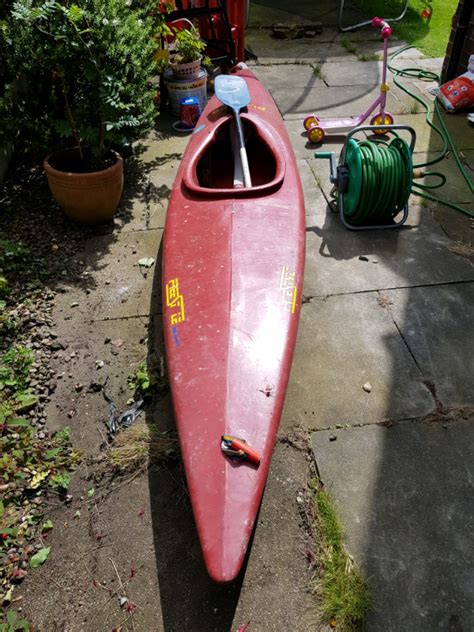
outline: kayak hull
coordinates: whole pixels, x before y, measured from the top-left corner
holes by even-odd
[[[283,121],[270,95],[248,69],[238,69],[235,73],[246,79],[252,101],[242,118],[247,135],[250,167],[254,185],[251,189],[233,188],[229,159],[230,147],[226,139],[231,133],[231,116],[213,96],[199,120],[185,152],[171,193],[165,229],[163,251],[163,301],[165,348],[176,423],[194,516],[207,570],[215,582],[231,582],[239,573],[252,532],[263,492],[284,401],[296,338],[300,307],[304,264],[305,224],[303,195],[297,165]],[[262,456],[257,467],[246,460],[234,461],[221,452],[221,435],[231,435],[243,439]]]

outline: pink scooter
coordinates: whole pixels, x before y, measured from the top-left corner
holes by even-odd
[[[357,127],[363,124],[366,120],[374,111],[379,106],[379,112],[370,119],[370,126],[391,125],[394,123],[394,118],[389,112],[385,111],[386,99],[387,93],[390,88],[386,82],[388,49],[388,39],[392,33],[392,29],[387,22],[375,16],[371,23],[375,28],[381,28],[381,35],[384,41],[384,52],[383,61],[382,80],[379,97],[373,102],[365,113],[354,118],[334,119],[321,121],[318,117],[313,114],[307,116],[304,120],[303,124],[308,133],[309,140],[313,143],[318,143],[322,142],[327,134],[345,134]],[[381,129],[375,133],[383,135],[385,130]]]

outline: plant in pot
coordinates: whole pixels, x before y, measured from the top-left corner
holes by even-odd
[[[21,80],[20,95],[14,99],[7,89],[1,107],[6,117],[2,132],[13,140],[17,151],[53,151],[43,162],[53,196],[70,218],[85,223],[101,223],[111,218],[119,203],[123,187],[123,162],[119,150],[144,134],[153,124],[156,113],[153,100],[155,91],[149,81],[155,69],[153,36],[154,24],[150,9],[156,3],[128,0],[82,0],[80,4],[50,0],[17,0],[3,24],[1,45],[9,66]]]
[[[170,60],[170,66],[176,79],[194,79],[199,73],[203,59],[202,54],[206,47],[206,43],[201,39],[199,33],[192,23],[189,29],[173,29],[175,34],[174,45],[174,52]]]

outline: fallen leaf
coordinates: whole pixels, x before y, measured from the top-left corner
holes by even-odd
[[[48,471],[41,472],[34,475],[32,480],[29,486],[30,489],[37,489],[41,484],[48,476],[50,472],[50,470],[46,470]]]
[[[14,588],[14,586],[10,586],[10,587],[4,595],[3,600],[3,604],[8,604],[11,602]]]
[[[38,551],[30,560],[30,568],[37,568],[43,564],[48,558],[50,553],[51,547],[46,547],[48,548],[43,548]]]
[[[43,533],[53,529],[53,523],[49,518],[42,526],[42,531]]]
[[[142,257],[138,262],[139,266],[145,267],[146,268],[150,268],[154,265],[155,261],[155,259],[151,257]]]

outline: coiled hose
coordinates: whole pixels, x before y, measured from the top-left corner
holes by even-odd
[[[366,140],[357,142],[353,139],[349,139],[346,154],[347,163],[351,166],[351,175],[349,181],[349,186],[345,199],[344,215],[349,223],[353,225],[376,224],[390,224],[399,212],[403,210],[411,191],[412,185],[413,168],[410,149],[403,139],[396,137],[389,143],[381,140],[373,141]]]
[[[414,47],[406,45],[391,55],[388,64],[388,69],[392,72],[394,84],[408,94],[425,108],[425,121],[441,138],[443,146],[439,154],[430,160],[412,165],[416,169],[421,169],[435,164],[443,160],[450,149],[459,169],[471,192],[474,192],[474,184],[462,163],[456,148],[440,113],[437,98],[434,103],[434,110],[441,125],[441,129],[433,122],[432,111],[429,103],[403,85],[399,78],[406,77],[436,81],[440,84],[440,77],[436,73],[418,68],[396,68],[390,63],[403,52]],[[461,206],[439,197],[429,194],[427,191],[441,187],[446,181],[444,174],[422,170],[422,177],[435,177],[439,179],[439,183],[431,184],[422,184],[415,181],[412,182],[411,193],[434,202],[440,203],[474,219],[474,214]]]

